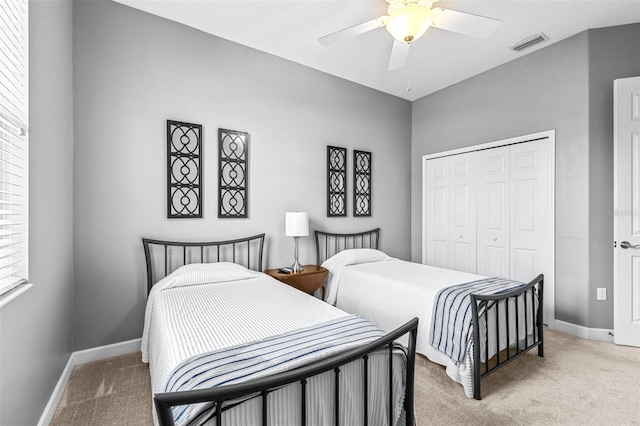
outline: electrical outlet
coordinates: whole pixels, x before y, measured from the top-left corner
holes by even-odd
[[[606,289],[607,288],[597,288],[597,300],[601,300],[603,301],[607,300]]]

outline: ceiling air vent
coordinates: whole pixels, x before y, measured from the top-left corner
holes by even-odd
[[[520,51],[538,43],[548,40],[548,37],[543,33],[539,33],[524,39],[512,46],[511,45],[511,49],[515,51]]]

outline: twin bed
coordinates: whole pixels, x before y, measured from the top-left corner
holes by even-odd
[[[349,314],[261,273],[264,234],[231,241],[199,243],[184,243],[143,239],[146,260],[149,292],[142,343],[143,361],[149,362],[156,420],[159,424],[274,425],[315,425],[344,424],[413,425],[413,384],[417,319],[413,319],[388,334],[359,316]],[[393,342],[408,333],[408,348]]]
[[[329,269],[326,303],[283,284],[262,273],[264,235],[220,242],[188,243],[143,239],[149,292],[142,343],[143,361],[149,362],[155,411],[154,418],[160,425],[259,425],[338,425],[343,424],[414,425],[414,368],[416,351],[445,366],[450,377],[463,385],[466,395],[480,400],[480,379],[535,347],[542,357],[542,275],[527,284],[513,283],[391,259],[378,249],[379,229],[362,233],[338,234],[316,231],[317,262]],[[459,331],[472,330],[471,338]]]
[[[468,398],[481,399],[481,379],[537,346],[538,356],[543,357],[543,276],[539,275],[526,284],[503,279],[487,277],[394,259],[379,250],[380,228],[360,233],[332,233],[315,231],[317,264],[321,264],[330,271],[327,281],[326,302],[348,312],[360,315],[386,330],[392,329],[409,317],[419,317],[416,351],[432,361],[445,366],[448,376],[462,385]]]

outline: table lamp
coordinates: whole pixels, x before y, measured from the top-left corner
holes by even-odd
[[[303,267],[298,260],[298,238],[302,236],[309,236],[309,220],[307,212],[285,212],[285,235],[294,237],[295,244],[294,255],[294,262],[290,269],[295,273],[302,271]]]

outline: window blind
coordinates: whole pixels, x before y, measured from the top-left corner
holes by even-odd
[[[28,139],[27,135],[28,111],[28,0],[0,0],[0,295],[5,294],[28,280]]]

